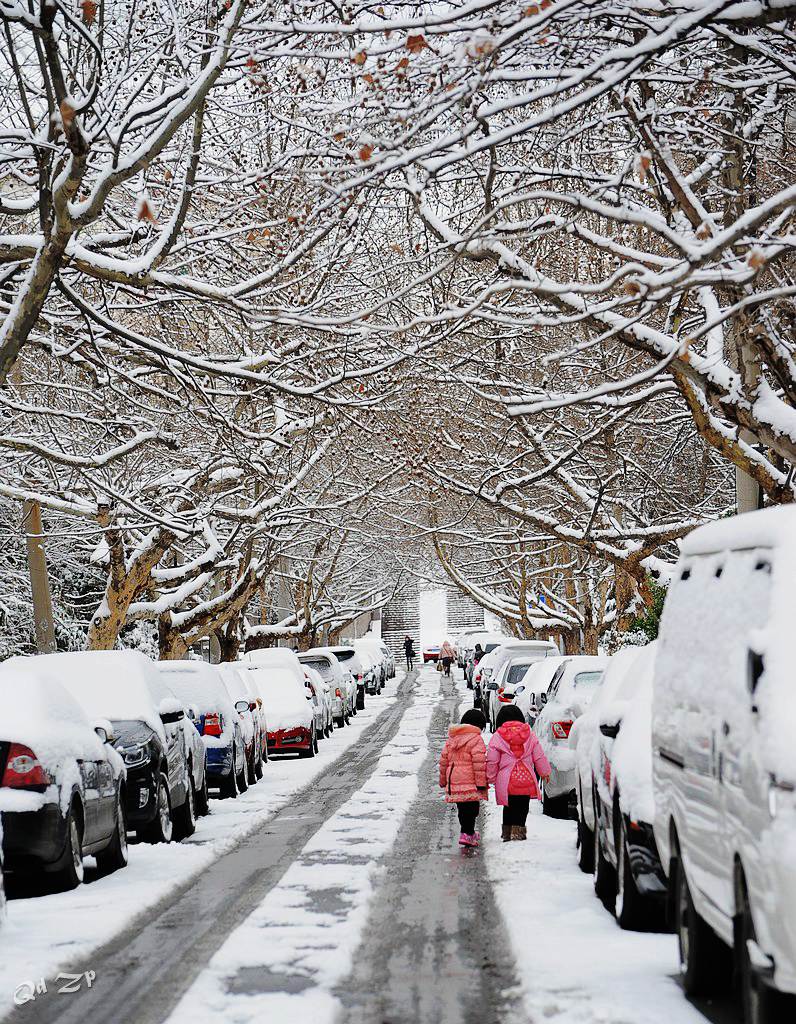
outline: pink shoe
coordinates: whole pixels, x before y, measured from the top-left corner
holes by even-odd
[[[470,837],[466,834],[462,832],[459,838],[459,846],[470,846]]]
[[[473,835],[476,845],[481,842],[480,841],[480,832],[476,831]]]

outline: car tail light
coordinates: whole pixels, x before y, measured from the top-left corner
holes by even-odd
[[[206,713],[204,720],[204,724],[203,735],[221,737],[223,729],[223,715],[217,712],[215,713]]]
[[[51,778],[38,761],[33,751],[23,744],[11,743],[1,785],[5,787],[23,788],[50,785]]]
[[[552,731],[554,739],[567,739],[568,737],[573,723],[572,720],[564,720],[562,721],[557,721],[552,723]]]
[[[357,680],[361,682],[362,680],[363,682],[364,677],[362,673],[361,673],[357,675]]]
[[[481,673],[482,672],[478,671],[475,676],[475,681],[476,683],[480,683],[481,677]]]
[[[498,700],[503,703],[510,703],[513,699],[513,694],[506,694],[502,687],[498,689]]]
[[[342,693],[340,689],[341,688],[336,688],[335,692],[335,696],[339,699],[342,699]]]
[[[249,703],[249,709],[252,713],[253,712],[257,709],[257,705],[256,702],[252,701],[250,702]]]

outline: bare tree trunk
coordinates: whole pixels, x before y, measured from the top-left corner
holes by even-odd
[[[23,523],[26,534],[27,556],[31,585],[34,621],[37,649],[39,653],[52,653],[56,651],[56,646],[52,600],[47,570],[40,505],[36,500],[29,500],[24,503]]]

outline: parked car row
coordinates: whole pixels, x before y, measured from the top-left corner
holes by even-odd
[[[623,649],[610,659],[588,709],[573,722],[568,740],[575,759],[579,865],[593,874],[595,891],[623,928],[661,930],[671,926],[677,934],[682,982],[687,995],[711,996],[737,986],[746,1024],[773,1024],[796,1019],[796,702],[791,636],[796,575],[796,509],[774,508],[718,522],[695,531],[682,544],[680,558],[668,590],[657,641],[642,648]]]
[[[128,834],[144,842],[168,842],[192,836],[198,816],[208,813],[210,795],[235,798],[261,777],[270,755],[292,753],[311,758],[336,724],[343,727],[364,703],[365,689],[377,694],[396,667],[378,640],[368,638],[358,647],[320,648],[302,655],[280,648],[251,652],[236,662],[218,666],[195,660],[155,662],[136,651],[105,651],[12,658],[0,665],[0,822],[3,873],[61,889],[73,888],[84,879],[83,857],[94,855],[99,872],[111,872],[128,864]]]

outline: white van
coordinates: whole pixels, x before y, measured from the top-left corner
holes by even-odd
[[[706,993],[731,984],[730,950],[734,951],[747,1022],[796,1020],[795,999],[779,993],[796,994],[796,672],[793,653],[796,622],[796,507],[779,507],[720,521],[697,530],[685,540],[662,616],[654,679],[652,740],[656,840],[667,879],[680,947],[681,973],[688,994]]]

